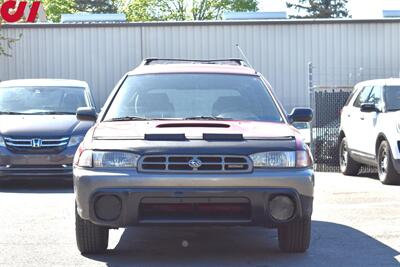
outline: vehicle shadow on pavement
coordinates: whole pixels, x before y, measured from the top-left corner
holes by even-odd
[[[362,179],[366,179],[375,180],[379,182],[380,182],[378,173],[374,172],[362,172],[358,174],[357,177]],[[397,185],[383,185],[386,186],[399,186]]]
[[[360,172],[362,173],[358,174],[358,177],[363,178],[368,178],[374,180],[378,180],[379,182],[379,178],[378,173],[374,172]]]
[[[395,259],[400,253],[375,239],[357,230],[347,226],[328,222],[314,221],[311,248],[304,254],[288,254],[279,252],[276,231],[257,228],[241,228],[237,227],[229,228],[163,228],[157,227],[147,228],[139,227],[126,229],[114,250],[109,250],[105,255],[97,256],[89,256],[88,258],[105,263],[109,266],[210,266],[355,266],[399,266],[399,262]],[[184,241],[188,242],[187,248],[182,245]]]
[[[73,186],[72,181],[67,181],[63,180],[59,181],[51,180],[45,181],[47,180],[33,181],[24,181],[21,180],[17,181],[4,181],[0,182],[0,193],[23,193],[27,194],[28,193],[36,194],[59,193],[73,193]]]

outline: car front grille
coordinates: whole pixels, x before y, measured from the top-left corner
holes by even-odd
[[[142,172],[165,173],[171,172],[182,173],[243,173],[252,171],[252,166],[251,161],[248,157],[244,156],[208,155],[153,155],[142,157],[139,161],[138,170]]]
[[[68,144],[69,140],[69,137],[45,138],[32,138],[8,137],[4,137],[7,148],[16,153],[38,154],[51,153],[58,153],[64,150]]]

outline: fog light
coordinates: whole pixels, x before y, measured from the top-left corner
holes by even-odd
[[[112,221],[117,219],[120,216],[121,212],[122,205],[121,201],[119,197],[114,195],[104,195],[99,197],[98,197],[95,202],[95,210],[96,216],[102,220],[108,221]]]
[[[295,209],[295,204],[291,198],[287,196],[282,195],[278,195],[271,199],[269,203],[269,210],[271,215],[275,220],[280,221],[284,221],[288,220],[294,215]]]

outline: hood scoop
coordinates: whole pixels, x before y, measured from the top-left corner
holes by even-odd
[[[161,124],[157,125],[157,128],[187,128],[185,127],[194,128],[230,128],[230,126],[229,124],[217,123],[202,123],[184,122],[179,122],[175,123],[169,123]]]
[[[145,134],[144,139],[150,141],[187,141],[185,134]]]
[[[210,141],[243,141],[244,139],[242,134],[209,134],[205,133],[207,134],[203,134],[203,140]]]
[[[145,134],[144,139],[148,141],[188,141],[188,140],[185,135],[186,134]],[[242,134],[222,134],[207,133],[203,134],[203,140],[208,141],[243,141],[244,139]]]

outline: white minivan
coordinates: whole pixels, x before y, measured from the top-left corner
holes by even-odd
[[[379,178],[383,184],[400,184],[400,79],[382,79],[362,82],[356,85],[354,90],[342,110],[339,140],[339,152],[341,172],[346,175],[357,175],[362,164],[378,167]]]

